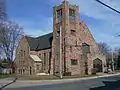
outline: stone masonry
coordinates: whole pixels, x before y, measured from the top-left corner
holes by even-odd
[[[105,68],[103,67],[106,63],[105,56],[102,55],[99,51],[99,50],[98,46],[90,32],[84,21],[80,22],[79,21],[79,8],[78,6],[69,4],[69,2],[68,1],[64,1],[61,5],[57,6],[54,7],[54,13],[53,22],[54,20],[53,27],[54,25],[53,31],[53,35],[52,52],[52,58],[51,62],[54,64],[50,64],[53,66],[51,66],[53,70],[52,72],[55,73],[55,72],[59,72],[59,63],[60,57],[59,59],[60,53],[60,35],[58,35],[58,33],[60,29],[60,27],[62,28],[61,33],[62,31],[62,38],[61,36],[62,42],[62,54],[63,68],[63,72],[71,72],[73,74],[79,74],[83,75],[86,74],[86,73],[91,74],[91,73],[93,66],[93,61],[95,58],[93,60],[93,57],[100,58],[98,59],[102,60],[102,68]],[[85,43],[89,45],[90,49],[90,53],[87,54],[85,58],[82,51],[82,44]],[[60,22],[58,21],[57,12],[58,10],[62,10],[62,20]],[[70,8],[72,10],[74,10],[74,20],[70,20],[69,16],[70,10],[69,12]],[[75,60],[77,60],[77,65],[71,65],[71,61],[72,59]],[[87,63],[87,67],[86,68],[89,70],[85,73],[85,63],[85,62]],[[75,35],[73,35],[71,34],[71,30],[74,30]]]
[[[104,72],[106,68],[106,58],[101,52],[100,54],[99,48],[97,44],[89,30],[85,22],[85,21],[80,22],[79,15],[79,7],[75,5],[71,5],[68,1],[64,1],[58,6],[54,6],[53,9],[53,33],[48,34],[35,38],[26,36],[22,37],[19,43],[19,45],[16,52],[15,65],[15,73],[18,74],[26,74],[28,75],[40,73],[48,73],[54,75],[59,73],[60,71],[60,39],[62,39],[62,45],[61,43],[62,49],[61,47],[62,53],[62,73],[70,72],[72,75],[77,74],[83,75],[87,74],[91,74],[93,68],[97,68],[98,70],[98,72]],[[37,61],[32,59],[30,56],[31,55],[35,55],[39,57],[41,61]],[[102,63],[96,64],[94,63],[95,60],[97,60]],[[61,28],[61,32],[62,34],[60,38],[60,26]]]

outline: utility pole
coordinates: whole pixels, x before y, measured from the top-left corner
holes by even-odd
[[[113,48],[112,51],[112,69],[114,73],[114,61],[113,52]]]
[[[60,78],[63,78],[62,73],[62,34],[61,25],[60,28],[60,62],[59,67],[60,65],[59,70],[60,68],[59,75],[60,73]]]
[[[112,67],[113,73],[115,70],[114,59],[113,47],[112,50]],[[116,35],[118,36],[114,36],[116,37],[120,37],[120,35]]]

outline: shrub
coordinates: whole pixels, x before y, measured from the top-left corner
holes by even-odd
[[[92,74],[95,75],[97,71],[97,69],[95,68],[92,69]]]
[[[71,76],[71,72],[66,72],[62,74],[64,75],[62,76]]]

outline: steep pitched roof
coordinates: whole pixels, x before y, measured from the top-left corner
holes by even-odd
[[[42,60],[36,55],[30,55],[30,56],[34,61],[38,61],[41,62]]]
[[[42,50],[46,49],[51,48],[52,45],[53,33],[48,33],[48,34],[35,38],[34,37],[30,37],[26,36],[27,39],[30,47],[30,50],[35,51]]]

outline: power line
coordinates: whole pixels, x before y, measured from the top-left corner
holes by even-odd
[[[99,0],[96,0],[97,2],[103,5],[116,12],[120,14],[120,11],[117,10],[104,3]],[[115,36],[118,37],[120,37],[120,35]],[[113,68],[113,70],[114,70],[114,69]]]
[[[120,35],[115,36],[118,37],[120,37]]]
[[[103,5],[116,12],[120,14],[120,11],[117,10],[108,5],[104,3],[99,0],[95,0],[98,2]]]

